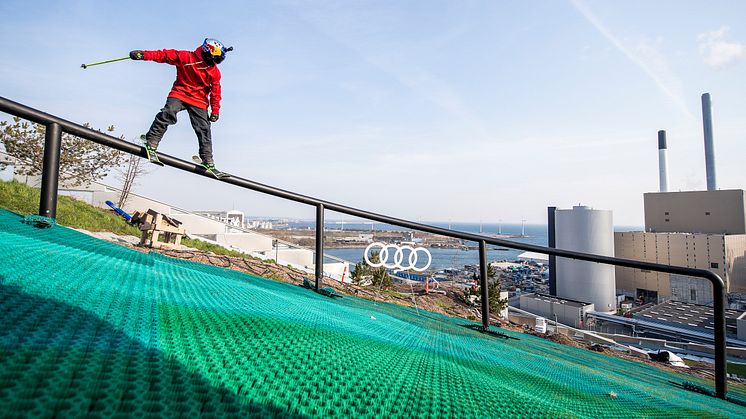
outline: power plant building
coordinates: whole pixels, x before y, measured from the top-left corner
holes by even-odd
[[[658,263],[711,270],[723,279],[728,293],[746,293],[746,193],[742,190],[717,190],[709,191],[650,193],[644,194],[645,214],[645,232],[615,232],[615,253],[619,257]],[[618,291],[632,297],[654,302],[671,299],[696,304],[712,304],[712,289],[708,280],[621,267],[616,267],[616,280]]]
[[[705,92],[702,96],[702,107],[707,191],[669,192],[666,131],[658,131],[660,193],[644,193],[645,230],[641,232],[615,233],[615,252],[619,257],[663,264],[710,270],[723,279],[732,304],[746,306],[746,192],[740,189],[728,190],[717,190],[711,95]],[[616,275],[618,290],[628,296],[648,302],[658,302],[671,299],[696,304],[711,304],[713,299],[711,283],[704,279],[620,267],[616,267]]]

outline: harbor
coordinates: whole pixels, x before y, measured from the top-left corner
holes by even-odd
[[[474,281],[479,271],[479,251],[475,243],[423,232],[393,229],[365,228],[337,223],[325,226],[325,254],[350,262],[351,266],[364,260],[364,254],[369,243],[405,244],[425,248],[431,253],[431,263],[426,272],[415,272],[400,270],[388,270],[395,280],[406,282],[424,282],[426,278],[437,286],[453,289],[478,288],[478,281]],[[505,247],[487,246],[487,257],[503,290],[509,293],[509,298],[516,299],[523,293],[548,292],[548,267],[544,261],[521,257],[526,252]],[[457,225],[461,229],[516,242],[543,246],[547,245],[546,226],[514,224],[510,225],[469,223]],[[290,223],[285,227],[258,231],[301,246],[314,247],[315,229],[311,224]]]

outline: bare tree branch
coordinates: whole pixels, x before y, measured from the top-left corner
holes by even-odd
[[[123,166],[118,168],[118,177],[122,182],[122,189],[117,206],[123,208],[129,197],[130,193],[137,184],[137,180],[142,176],[148,173],[148,171],[143,163],[144,160],[138,156],[129,154],[125,157]]]

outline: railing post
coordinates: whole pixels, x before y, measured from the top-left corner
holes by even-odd
[[[60,163],[60,155],[62,135],[62,131],[60,125],[56,123],[51,123],[46,125],[45,140],[41,185],[41,191],[39,211],[39,215],[51,218],[56,219],[57,200]]]
[[[556,248],[555,229],[555,219],[556,207],[552,206],[548,208],[548,248]],[[548,255],[549,275],[549,294],[557,297],[556,274],[556,256],[552,255]]]
[[[324,248],[323,244],[324,240],[324,205],[319,203],[316,207],[316,242],[315,265],[315,287],[318,292],[320,285],[323,275],[323,266]]]
[[[715,379],[716,397],[726,400],[727,388],[727,345],[724,302],[725,298],[724,288],[724,283],[718,275],[713,273],[718,280],[717,281],[711,280],[713,288],[714,300],[713,311],[714,309],[714,336],[715,340],[714,344],[715,366]]]
[[[479,243],[480,273],[481,304],[482,312],[482,326],[484,331],[489,331],[489,300],[487,271],[486,241],[482,240]]]

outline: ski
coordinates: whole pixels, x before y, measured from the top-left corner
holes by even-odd
[[[201,166],[202,168],[210,173],[218,179],[223,179],[230,176],[230,175],[215,168],[216,167],[211,167],[207,166],[199,156],[193,154],[192,159],[196,164]]]
[[[164,166],[164,165],[159,159],[156,150],[151,148],[149,146],[145,137],[145,135],[141,135],[140,138],[146,151],[149,162],[160,166]]]

